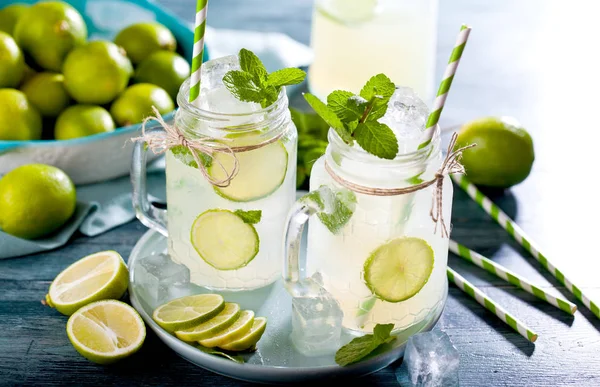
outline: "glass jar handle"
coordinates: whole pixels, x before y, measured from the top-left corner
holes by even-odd
[[[284,283],[289,293],[294,297],[304,297],[309,296],[318,291],[311,282],[306,281],[306,276],[305,272],[306,266],[306,260],[301,263],[299,257],[301,241],[304,228],[306,223],[310,217],[322,209],[319,203],[315,202],[312,197],[307,195],[295,203],[289,213],[284,243],[284,251],[285,261],[283,271]],[[319,190],[327,188],[323,187]]]
[[[163,236],[168,236],[167,227],[167,211],[154,206],[148,199],[146,183],[147,145],[145,141],[136,141],[133,151],[131,169],[131,180],[133,188],[132,202],[137,218],[146,226],[160,232]],[[145,133],[150,133],[164,130],[160,127],[156,127],[151,129],[147,129]]]

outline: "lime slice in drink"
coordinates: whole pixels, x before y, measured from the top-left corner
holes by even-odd
[[[210,265],[219,270],[233,270],[246,266],[257,254],[259,250],[259,237],[253,225],[244,222],[242,218],[229,210],[213,209],[200,214],[193,223],[191,230],[191,242],[198,254]]]
[[[109,364],[135,353],[143,344],[146,334],[145,325],[138,313],[130,306],[122,302],[114,300],[103,300],[86,305],[75,312],[69,319],[67,325],[67,332],[69,339],[77,351],[90,361],[101,364]]]
[[[432,272],[434,264],[434,252],[428,243],[423,239],[411,237],[404,237],[395,239],[377,248],[366,261],[364,265],[364,278],[369,289],[380,299],[390,302],[398,302],[406,300],[417,294],[427,282]]]
[[[254,320],[254,311],[244,310],[240,314],[237,320],[230,326],[218,332],[210,338],[199,340],[199,344],[205,347],[212,348],[222,345],[226,343],[235,341],[244,336],[252,328]]]
[[[222,349],[232,351],[241,351],[246,350],[254,346],[259,341],[263,334],[266,328],[266,324],[267,320],[263,317],[255,318],[252,326],[248,332],[243,336],[233,341],[226,342],[218,346]]]
[[[318,9],[321,13],[338,22],[345,23],[361,23],[371,20],[376,14],[378,0],[331,0],[320,3],[322,4],[318,6]]]
[[[288,153],[282,141],[280,140],[254,150],[235,153],[239,163],[239,171],[227,187],[215,187],[215,191],[224,198],[237,202],[246,202],[260,199],[269,195],[279,188],[285,179],[288,162]],[[211,177],[218,180],[226,179],[226,172],[234,169],[234,159],[229,153],[219,152],[214,154],[214,159],[207,171]],[[227,145],[236,146],[242,146],[243,138]]]
[[[128,270],[121,256],[116,251],[104,251],[87,256],[77,261],[68,267],[57,276],[51,284],[46,298],[49,305],[55,308],[62,314],[70,315],[83,306],[95,301],[107,299],[119,299],[126,291],[128,284]]]
[[[211,337],[211,336],[233,324],[237,319],[240,313],[240,306],[235,303],[225,303],[225,307],[218,315],[207,321],[189,329],[185,330],[176,331],[175,334],[178,338],[184,341],[191,342]]]
[[[225,305],[223,297],[217,294],[198,294],[200,295],[187,296],[173,300],[159,307],[154,311],[153,316],[154,321],[167,331],[171,332],[188,329],[208,320],[216,316],[224,309]]]

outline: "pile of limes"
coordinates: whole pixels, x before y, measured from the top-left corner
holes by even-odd
[[[162,115],[174,110],[177,90],[190,73],[189,63],[175,52],[178,43],[172,33],[163,25],[153,22],[130,25],[118,33],[113,42],[102,40],[87,41],[88,33],[86,24],[80,13],[67,3],[59,1],[43,1],[30,6],[23,4],[12,4],[0,10],[0,140],[37,140],[43,138],[64,140],[113,131],[117,128],[138,123],[151,114],[153,105]]]

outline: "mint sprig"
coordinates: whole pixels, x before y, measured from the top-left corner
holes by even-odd
[[[253,102],[261,104],[261,107],[265,108],[277,101],[280,91],[283,86],[298,84],[305,80],[306,72],[296,68],[287,68],[279,70],[269,74],[261,60],[253,53],[246,49],[241,49],[238,55],[240,62],[241,70],[232,70],[226,73],[223,79],[224,84],[229,91],[239,100],[245,102]]]
[[[361,90],[359,96],[347,91],[337,90],[328,95],[327,105],[310,93],[303,95],[309,104],[336,132],[345,143],[352,146],[355,139],[364,150],[378,157],[386,159],[394,159],[398,151],[398,141],[392,130],[384,124],[377,121],[385,115],[389,101],[395,90],[395,85],[385,74],[378,74],[370,79]]]
[[[235,210],[234,213],[235,214],[241,218],[246,224],[255,224],[260,222],[262,215],[262,211],[260,210],[251,210],[247,211],[239,210]]]
[[[351,218],[354,213],[357,200],[354,192],[346,189],[332,190],[323,184],[318,190],[311,191],[300,199],[302,201],[311,201],[315,203],[319,209],[317,215],[323,225],[327,227],[331,233],[335,235],[341,231]]]
[[[341,366],[346,366],[357,362],[361,360],[378,348],[381,345],[395,340],[396,336],[390,335],[395,325],[390,323],[391,324],[377,324],[374,328],[374,333],[355,338],[350,342],[342,347],[336,352],[335,359],[336,363]]]

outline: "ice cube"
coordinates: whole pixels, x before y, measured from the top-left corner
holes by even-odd
[[[387,111],[384,116],[379,121],[388,125],[394,132],[398,138],[399,146],[399,154],[403,154],[416,151],[421,141],[421,136],[425,126],[429,113],[429,109],[426,105],[411,88],[405,87],[397,87],[389,102]]]
[[[260,104],[256,103],[243,102],[239,100],[224,86],[223,79],[226,73],[232,70],[241,70],[238,57],[234,55],[219,58],[205,62],[201,68],[201,78],[200,107],[205,110],[217,113],[237,114],[254,112],[261,109]],[[233,124],[228,123],[229,127]]]
[[[337,301],[323,288],[318,283],[312,279],[308,279],[307,283],[313,290],[306,296],[292,298],[292,331],[291,338],[294,345],[299,352],[306,356],[320,356],[334,353],[340,346],[340,341],[342,325],[343,313]]]
[[[141,295],[148,304],[154,308],[172,299],[184,296],[188,287],[190,279],[189,269],[185,266],[174,263],[168,255],[164,254],[153,254],[145,257],[137,262],[135,273],[135,280],[138,286],[141,290]]]
[[[438,330],[417,334],[409,338],[405,350],[403,363],[396,372],[397,379],[401,386],[453,387],[459,385],[459,354],[446,333]]]

